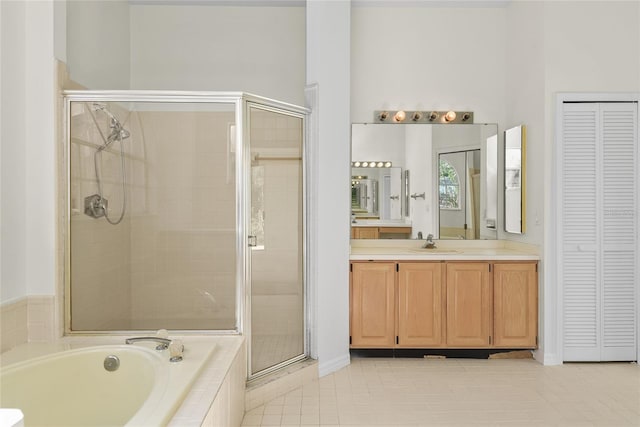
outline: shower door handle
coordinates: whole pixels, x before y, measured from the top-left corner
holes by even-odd
[[[256,247],[257,245],[257,236],[253,235],[249,235],[248,238],[248,246],[251,247]]]

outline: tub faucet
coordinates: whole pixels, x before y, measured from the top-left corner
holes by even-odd
[[[433,249],[437,247],[433,241],[433,234],[428,234],[426,241],[422,247],[423,248],[429,249]]]
[[[138,342],[154,342],[158,343],[155,350],[166,350],[169,346],[171,344],[172,340],[165,338],[149,336],[144,337],[140,337],[128,338],[125,341],[126,344],[132,344]]]

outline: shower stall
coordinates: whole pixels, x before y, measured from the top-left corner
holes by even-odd
[[[307,109],[245,93],[211,92],[91,91],[65,91],[64,96],[66,119],[65,158],[66,215],[65,268],[65,329],[67,334],[124,333],[167,329],[174,333],[211,333],[244,334],[247,339],[250,379],[307,357],[308,337],[306,322],[305,155],[305,124]]]

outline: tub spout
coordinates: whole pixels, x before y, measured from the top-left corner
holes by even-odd
[[[158,343],[156,350],[166,350],[169,346],[171,344],[172,340],[165,338],[149,336],[147,337],[139,337],[127,338],[125,341],[126,344],[132,344],[138,342],[154,342]]]

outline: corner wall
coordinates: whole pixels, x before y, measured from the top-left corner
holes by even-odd
[[[312,213],[310,224],[317,239],[313,243],[312,253],[316,255],[311,268],[317,274],[312,279],[316,294],[316,320],[314,337],[319,365],[319,375],[324,376],[349,364],[349,308],[348,261],[349,257],[350,197],[349,181],[350,177],[350,84],[350,57],[351,5],[349,0],[331,1],[307,1],[307,85],[318,84],[318,109],[312,114],[317,121],[319,139],[311,141],[311,152],[317,153],[317,158],[312,159],[311,170],[316,172],[310,178],[317,188],[311,205],[319,207]]]

